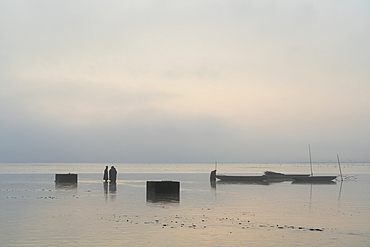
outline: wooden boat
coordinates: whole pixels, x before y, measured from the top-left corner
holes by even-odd
[[[268,179],[268,177],[267,175],[257,176],[241,176],[223,175],[217,175],[216,173],[216,178],[221,180],[222,181],[262,181]]]
[[[264,174],[268,176],[269,179],[289,180],[291,180],[295,178],[305,177],[309,177],[311,175],[309,174],[287,174],[275,172],[269,171],[265,171]]]

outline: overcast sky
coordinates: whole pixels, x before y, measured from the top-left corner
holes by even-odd
[[[210,0],[96,1],[0,0],[0,162],[215,162],[309,162],[308,147],[310,143],[313,161],[335,161],[338,153],[342,161],[365,162],[370,160],[370,1],[318,1]]]

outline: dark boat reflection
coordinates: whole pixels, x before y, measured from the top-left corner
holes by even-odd
[[[212,181],[212,179],[210,182],[211,188],[216,188],[216,181]]]
[[[307,180],[305,181],[293,181],[292,184],[310,184],[325,185],[334,185],[337,183],[334,181],[319,181],[311,180],[313,181]]]
[[[293,181],[291,180],[284,179],[274,178],[267,178],[269,179],[264,180],[270,184],[274,184],[286,182],[289,181]]]

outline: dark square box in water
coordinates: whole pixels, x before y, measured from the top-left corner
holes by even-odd
[[[55,182],[60,183],[77,183],[77,174],[56,174],[55,177]]]
[[[180,184],[180,182],[176,181],[147,181],[147,192],[150,193],[154,193],[159,194],[157,193],[172,194],[179,194]]]
[[[147,181],[147,200],[155,202],[156,201],[179,201],[180,183],[181,182],[175,181]]]

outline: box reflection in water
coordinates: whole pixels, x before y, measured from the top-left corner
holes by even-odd
[[[147,181],[146,185],[147,189],[147,201],[150,202],[179,202],[180,198],[180,182],[176,181]]]

